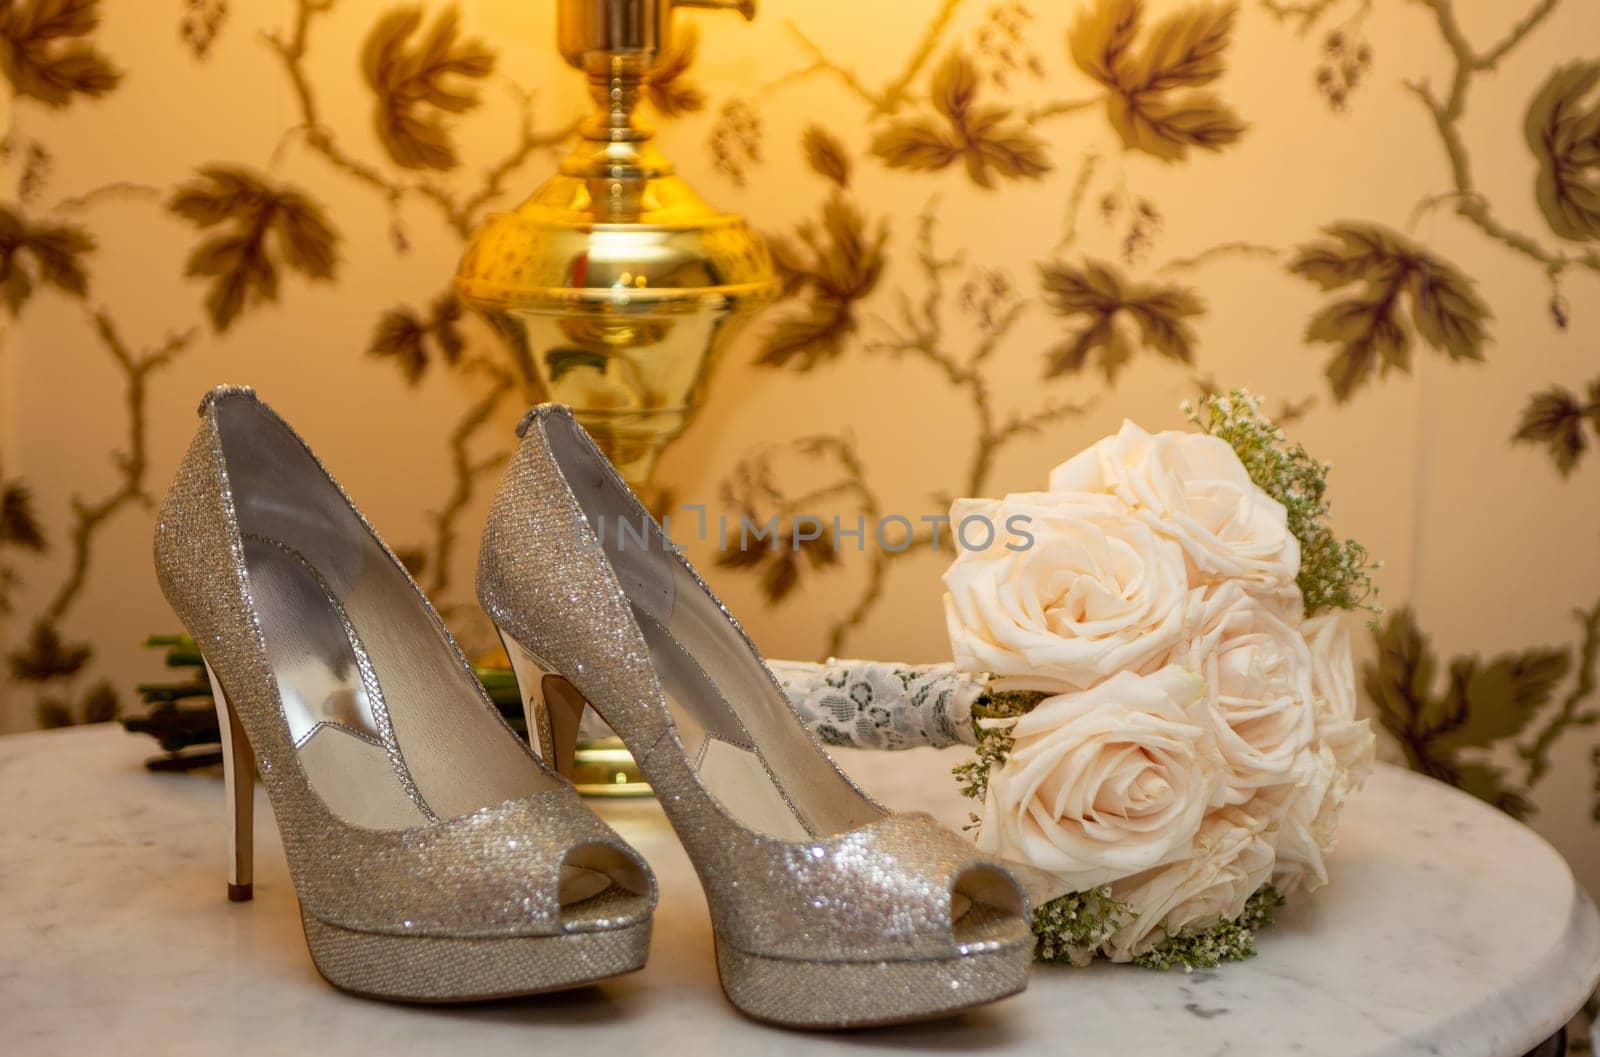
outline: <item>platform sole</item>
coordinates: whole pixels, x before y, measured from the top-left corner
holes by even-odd
[[[1025,989],[1032,960],[1031,944],[951,958],[914,961],[822,962],[774,958],[744,953],[718,941],[716,947],[718,971],[725,993],[738,1010],[757,1020],[785,1027],[812,1029],[851,1029],[898,1024],[946,1016],[1002,999]]]
[[[551,936],[480,939],[460,939],[391,935],[352,931],[323,922],[302,911],[301,916],[310,953],[318,972],[333,986],[364,997],[415,1003],[452,1003],[486,1001],[551,992],[589,985],[641,969],[647,959],[651,921],[622,928]]]

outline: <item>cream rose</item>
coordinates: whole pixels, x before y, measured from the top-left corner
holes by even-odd
[[[1327,823],[1336,824],[1338,805],[1329,803],[1335,799],[1333,791],[1339,777],[1339,769],[1331,751],[1320,743],[1305,750],[1295,783],[1264,789],[1242,809],[1268,825],[1268,840],[1274,851],[1273,883],[1285,897],[1316,890],[1327,882],[1325,855],[1332,849],[1333,834]],[[1324,816],[1324,805],[1331,806],[1331,812]]]
[[[1225,809],[1208,816],[1187,858],[1112,884],[1112,897],[1128,904],[1133,916],[1103,944],[1101,951],[1113,961],[1129,961],[1169,938],[1203,931],[1225,919],[1238,918],[1251,894],[1268,881],[1273,867],[1273,851],[1264,837],[1261,821],[1235,809]]]
[[[1049,697],[1020,719],[988,722],[1008,729],[1014,742],[1004,762],[990,772],[978,847],[983,851],[1053,873],[1066,890],[1083,890],[1188,856],[1203,816],[1219,795],[1222,774],[1205,711],[1203,682],[1191,672],[1172,666],[1148,675],[1120,672],[1093,688]]]
[[[1149,528],[1113,496],[1033,493],[1007,496],[1004,500],[959,500],[951,509],[951,525],[962,545],[944,577],[947,626],[957,668],[996,675],[1000,687],[1061,691],[1083,688],[1117,672],[1152,670],[1178,644],[1182,631],[1188,578],[1181,548]]]
[[[1250,808],[1276,823],[1271,839],[1277,859],[1273,880],[1285,896],[1316,890],[1327,882],[1326,858],[1335,848],[1339,815],[1347,798],[1364,784],[1374,765],[1375,739],[1368,720],[1356,719],[1356,693],[1347,622],[1336,612],[1308,620],[1304,626],[1312,659],[1312,689],[1315,700],[1315,740],[1298,767],[1299,779],[1291,786],[1261,793],[1261,805]]]
[[[1196,589],[1191,595],[1187,620],[1189,640],[1172,658],[1197,672],[1206,680],[1209,708],[1220,752],[1228,767],[1227,803],[1243,804],[1261,787],[1296,782],[1295,766],[1315,734],[1311,655],[1303,635],[1277,603],[1246,592],[1236,581],[1208,589]]]
[[[1322,706],[1318,713],[1320,723],[1353,721],[1356,717],[1357,697],[1351,643],[1345,614],[1337,611],[1323,614],[1303,622],[1301,631],[1308,644],[1312,665],[1312,692]]]
[[[1253,581],[1270,594],[1294,583],[1300,568],[1299,540],[1288,530],[1285,508],[1253,483],[1235,451],[1223,440],[1205,434],[1173,431],[1152,435],[1127,420],[1116,435],[1104,439],[1053,470],[1048,483],[1052,492],[1087,492],[1115,494],[1141,513],[1156,530],[1178,541],[1198,571],[1208,577],[1238,577]]]

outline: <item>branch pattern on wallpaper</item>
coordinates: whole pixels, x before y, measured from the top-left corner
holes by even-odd
[[[1568,290],[1600,273],[1600,58],[1582,55],[1551,69],[1525,103],[1522,143],[1473,143],[1468,104],[1496,86],[1495,73],[1544,31],[1563,0],[1533,0],[1485,43],[1469,37],[1458,18],[1464,0],[1404,0],[1446,58],[1443,80],[1404,79],[1420,131],[1440,144],[1439,186],[1399,229],[1359,217],[1324,217],[1277,245],[1226,239],[1179,257],[1162,254],[1168,215],[1147,186],[1156,167],[1205,164],[1266,133],[1231,82],[1238,28],[1248,20],[1321,42],[1306,85],[1336,117],[1362,105],[1379,75],[1395,81],[1370,33],[1372,0],[1260,0],[1252,4],[1075,0],[1060,32],[1040,33],[1044,6],[1022,0],[929,0],[901,52],[881,48],[869,71],[841,60],[829,39],[787,24],[793,66],[764,84],[715,95],[694,74],[698,37],[686,22],[649,95],[664,118],[706,112],[706,160],[734,185],[754,179],[767,162],[770,108],[810,84],[838,85],[865,134],[860,155],[815,123],[796,131],[820,193],[808,220],[771,237],[785,295],[756,336],[761,370],[819,373],[852,356],[902,360],[926,370],[962,410],[968,453],[925,487],[993,492],[996,462],[1018,441],[1081,416],[1137,362],[1163,362],[1203,394],[1218,388],[1199,338],[1210,312],[1205,281],[1212,262],[1233,258],[1320,293],[1297,355],[1322,357],[1324,384],[1283,398],[1272,417],[1288,422],[1322,401],[1338,406],[1410,369],[1419,354],[1468,370],[1495,353],[1490,310],[1473,275],[1414,236],[1421,217],[1445,212],[1549,281],[1549,325],[1563,329],[1582,302]],[[450,2],[377,4],[347,56],[329,54],[351,0],[278,0],[259,44],[225,0],[174,0],[174,46],[197,63],[211,60],[220,44],[266,48],[294,117],[267,158],[205,160],[172,188],[118,179],[49,203],[54,161],[45,142],[13,133],[0,147],[18,182],[0,209],[0,305],[15,320],[45,297],[81,303],[85,330],[121,382],[120,440],[110,487],[52,511],[0,463],[0,606],[53,555],[65,562],[8,659],[14,677],[33,687],[41,722],[107,718],[117,707],[113,687],[91,677],[93,650],[69,632],[111,525],[149,507],[145,449],[152,388],[204,330],[229,334],[312,284],[337,284],[346,249],[317,192],[334,186],[366,196],[399,257],[409,252],[408,217],[422,209],[460,240],[575,133],[575,118],[549,119]],[[1525,814],[1563,738],[1595,723],[1600,610],[1584,609],[1577,644],[1441,663],[1407,609],[1388,618],[1367,686],[1412,765]],[[401,552],[454,617],[464,516],[510,450],[490,429],[513,404],[539,398],[528,348],[470,318],[446,289],[418,303],[376,307],[366,352],[415,385],[443,371],[465,384],[459,414],[444,430],[450,477],[421,539]],[[136,85],[103,35],[101,0],[0,0],[0,68],[19,103],[46,116]],[[128,336],[94,291],[95,219],[108,209],[155,210],[190,241],[185,268],[195,304],[163,340]],[[763,522],[831,505],[874,522],[890,507],[856,437],[825,433],[756,448],[722,484],[726,504]],[[731,573],[756,577],[770,606],[784,606],[810,577],[838,577],[860,560],[859,584],[828,619],[827,648],[840,653],[883,603],[893,567],[933,543],[915,528],[893,548],[843,558],[827,537],[725,554]],[[1061,193],[1054,248],[1020,275],[951,247],[940,203],[1039,185]],[[1600,435],[1600,378],[1574,389],[1557,381],[1524,399],[1514,441],[1565,476]],[[1540,229],[1520,230],[1480,184],[1473,158],[1508,146],[1528,153]],[[464,158],[461,121],[501,121],[484,102],[500,92],[513,100],[496,157]],[[866,167],[925,208],[899,227],[860,188]],[[1032,361],[1040,382],[1034,403],[1014,408],[997,395],[998,367]],[[357,92],[369,129],[334,127],[327,98]],[[299,187],[279,175],[285,157],[312,159],[323,173]],[[1099,131],[1116,149],[1071,152],[1064,132]],[[1020,322],[1046,322],[1056,336],[1041,349],[1022,349]],[[1097,257],[1081,250],[1096,224],[1115,248]],[[797,459],[818,483],[802,488],[787,479]],[[344,81],[323,78],[326,60],[346,62]]]
[[[1104,94],[1035,108],[1018,124],[1018,106],[986,100],[982,90],[1002,88],[1019,67],[1014,53],[970,55],[957,44],[936,64],[957,3],[943,3],[899,75],[878,90],[796,30],[813,62],[778,85],[816,73],[836,77],[866,106],[865,119],[879,125],[870,152],[889,168],[929,174],[961,163],[968,181],[980,189],[1042,177],[1054,167],[1043,142],[1026,130],[1040,119],[1101,111],[1126,150],[1120,173],[1106,187],[1099,156],[1087,156],[1073,181],[1055,258],[1037,264],[1038,298],[1013,288],[1003,272],[934,253],[936,207],[929,204],[907,255],[917,262],[922,289],[894,292],[893,321],[872,314],[892,245],[886,220],[869,221],[848,195],[852,161],[834,137],[814,125],[801,133],[811,168],[831,186],[820,217],[772,241],[789,308],[780,311],[766,335],[757,362],[772,368],[812,371],[853,349],[919,358],[965,398],[975,417],[972,459],[963,480],[966,495],[984,494],[996,454],[1014,436],[1083,410],[1087,402],[1059,401],[1034,415],[999,424],[981,369],[1022,315],[1040,305],[1062,322],[1063,338],[1047,351],[1040,375],[1049,382],[1096,368],[1110,385],[1141,350],[1192,368],[1196,360],[1194,322],[1208,310],[1196,289],[1164,278],[1228,254],[1283,261],[1284,269],[1331,295],[1306,326],[1305,341],[1334,348],[1325,371],[1331,396],[1340,403],[1390,371],[1409,373],[1418,341],[1458,362],[1484,359],[1491,313],[1465,272],[1398,232],[1367,222],[1334,221],[1319,238],[1288,248],[1231,242],[1155,268],[1156,280],[1137,279],[1122,269],[1138,264],[1159,232],[1160,210],[1127,186],[1139,160],[1182,163],[1194,151],[1222,152],[1249,133],[1248,125],[1216,89],[1225,76],[1238,10],[1235,4],[1182,7],[1152,22],[1140,0],[1097,0],[1080,8],[1064,43],[1067,56]],[[1361,2],[1330,32],[1316,82],[1340,109],[1374,59],[1360,29],[1371,5]],[[932,544],[927,533],[910,535],[902,549],[871,556],[863,593],[830,628],[827,649],[837,654],[881,598],[888,564]],[[1122,264],[1068,255],[1096,181],[1104,220],[1128,216]],[[803,563],[792,553],[763,561],[739,553],[723,557],[728,567],[767,570],[764,588],[774,604],[790,592],[801,568],[820,573],[833,564]],[[978,334],[969,354],[951,353],[944,312],[951,274],[967,269],[960,307]],[[1267,4],[1268,12],[1307,31],[1342,5],[1320,2],[1308,5]],[[1504,42],[1465,66],[1488,70],[1550,13],[1542,4]],[[1558,432],[1570,449],[1574,420],[1585,412],[1543,397],[1545,433]],[[1002,5],[1013,42],[1029,15],[1024,5]],[[850,482],[868,510],[883,507],[868,480]],[[1307,398],[1287,401],[1277,417],[1290,419],[1311,405]],[[1583,258],[1541,258],[1552,276]],[[1000,307],[977,310],[971,291],[982,287]],[[1042,79],[1043,67],[1030,52],[1022,64]],[[1197,389],[1214,392],[1214,380],[1196,372]],[[817,438],[803,438],[796,445],[816,452]],[[1462,214],[1476,220],[1488,214],[1474,208]],[[916,88],[927,68],[925,97]],[[867,317],[875,322],[857,341]]]

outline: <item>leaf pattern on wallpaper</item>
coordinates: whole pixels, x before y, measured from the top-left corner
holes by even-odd
[[[37,552],[45,550],[46,542],[42,526],[35,513],[30,490],[19,481],[8,481],[0,485],[0,547],[13,547]]]
[[[1106,104],[1108,119],[1126,147],[1169,161],[1183,160],[1192,148],[1217,151],[1239,140],[1248,127],[1227,102],[1207,87],[1223,75],[1238,8],[1233,3],[1187,7],[1166,15],[1142,33],[1145,9],[1141,0],[1099,0],[1075,19],[1068,36],[1069,50],[1075,64],[1107,89]]]
[[[1538,204],[1552,230],[1562,238],[1579,241],[1600,239],[1600,99],[1594,92],[1600,84],[1600,59],[1574,63],[1555,69],[1531,103],[1525,122],[1525,136],[1540,164],[1535,188]]]
[[[71,104],[75,96],[101,97],[116,87],[122,76],[105,55],[85,39],[95,31],[101,19],[100,0],[8,0],[0,5],[0,66],[14,91],[20,96],[36,99],[56,108]]]
[[[191,251],[186,264],[186,275],[207,280],[210,286],[205,305],[215,331],[226,332],[247,308],[277,301],[280,283],[280,265],[318,282],[336,278],[338,237],[322,208],[299,190],[274,185],[244,167],[211,164],[199,170],[199,178],[180,186],[168,201],[168,209],[202,230],[222,228]]]
[[[690,22],[681,19],[674,28],[671,46],[658,56],[647,86],[647,95],[650,102],[663,117],[671,118],[702,110],[706,102],[704,93],[687,78],[696,58],[699,42],[698,29]]]
[[[748,573],[759,572],[761,593],[768,604],[776,604],[792,594],[801,582],[803,565],[819,570],[836,566],[839,560],[831,527],[818,527],[809,522],[796,526],[794,519],[779,520],[770,538],[757,539],[753,532],[737,537],[730,533],[730,546],[716,557],[716,566]],[[758,526],[764,524],[751,516],[752,523]],[[811,531],[819,531],[819,535],[811,537]],[[795,539],[797,527],[801,538]]]
[[[82,670],[92,655],[92,648],[84,643],[66,643],[54,627],[43,622],[34,624],[27,641],[14,650],[8,657],[11,676],[19,682],[40,683],[74,675]]]
[[[80,300],[87,297],[89,282],[85,259],[97,247],[94,238],[79,226],[62,223],[34,223],[7,205],[0,204],[0,294],[13,317],[19,315],[40,285],[49,286]]]
[[[1585,399],[1559,384],[1529,397],[1512,440],[1544,447],[1562,476],[1567,476],[1576,468],[1589,443],[1584,428],[1586,422],[1591,430],[1600,436],[1600,376],[1589,382]]]
[[[779,317],[762,338],[758,364],[776,367],[795,366],[804,371],[839,355],[846,341],[857,329],[856,305],[875,291],[884,270],[888,224],[881,221],[873,232],[859,209],[837,189],[825,203],[820,220],[801,223],[792,236],[772,236],[768,240],[784,297],[802,299],[801,309]]]
[[[762,162],[764,133],[761,115],[758,109],[748,101],[740,98],[732,98],[725,101],[707,138],[706,146],[714,169],[726,176],[735,186],[744,187],[748,178],[749,170]]]
[[[367,350],[370,355],[394,360],[408,382],[414,385],[424,376],[435,355],[446,364],[453,366],[459,363],[467,342],[460,328],[464,307],[453,293],[447,292],[434,299],[425,315],[408,306],[401,306],[384,313],[377,325]]]
[[[479,105],[479,96],[469,85],[488,76],[495,68],[496,56],[481,41],[460,39],[459,14],[453,6],[440,12],[430,28],[420,33],[424,17],[420,7],[402,7],[386,13],[370,30],[362,54],[364,79],[375,95],[374,128],[386,152],[398,166],[413,169],[450,170],[460,162],[444,115],[464,113]]]
[[[894,119],[873,139],[871,151],[891,167],[923,171],[942,170],[961,160],[970,180],[979,187],[994,188],[997,180],[1039,179],[1053,168],[1043,143],[1007,105],[977,102],[980,80],[977,68],[963,52],[953,51],[941,64],[932,77],[931,98],[934,113]]]
[[[1109,383],[1114,383],[1140,345],[1178,363],[1193,363],[1196,335],[1188,321],[1205,313],[1204,302],[1191,290],[1180,286],[1138,282],[1128,278],[1108,263],[1086,260],[1081,268],[1063,263],[1039,265],[1044,300],[1054,314],[1075,324],[1066,338],[1047,351],[1046,378],[1080,372],[1093,361]]]
[[[227,21],[229,13],[227,0],[185,0],[179,28],[180,37],[196,59],[202,61],[208,58]]]
[[[71,726],[79,722],[74,713],[82,713],[82,722],[91,723],[108,722],[115,719],[120,711],[119,698],[113,685],[108,680],[100,680],[94,684],[83,694],[77,707],[67,698],[57,695],[46,695],[39,700],[36,710],[39,726],[43,729],[57,729]]]
[[[1342,403],[1377,376],[1396,370],[1409,374],[1414,335],[1453,360],[1482,360],[1491,312],[1476,291],[1475,283],[1457,268],[1395,232],[1373,224],[1342,222],[1324,228],[1327,239],[1301,246],[1288,265],[1290,271],[1329,292],[1354,288],[1348,296],[1331,302],[1315,314],[1305,329],[1305,341],[1337,346],[1325,372],[1336,400]]]
[[[1472,654],[1451,659],[1444,673],[1444,688],[1439,690],[1440,663],[1409,607],[1393,612],[1377,634],[1378,657],[1363,666],[1364,685],[1376,708],[1380,724],[1398,741],[1412,769],[1457,786],[1521,819],[1533,812],[1525,791],[1516,787],[1503,767],[1492,762],[1490,750],[1509,744],[1529,730],[1571,668],[1572,656],[1566,648],[1540,648],[1505,654],[1484,662]]]
[[[851,172],[851,160],[842,143],[832,133],[813,123],[802,131],[802,148],[805,153],[808,165],[814,172],[843,189],[849,187]]]
[[[760,591],[768,605],[778,604],[800,587],[806,570],[822,571],[840,564],[838,547],[832,526],[823,524],[820,517],[793,512],[811,509],[819,499],[848,493],[861,480],[850,472],[860,467],[847,445],[832,437],[812,437],[795,440],[792,448],[816,463],[843,456],[843,478],[798,497],[789,495],[780,484],[772,461],[777,449],[760,449],[739,461],[719,489],[725,506],[744,520],[738,526],[728,525],[726,544],[716,558],[717,567],[742,574],[759,576]]]
[[[0,480],[0,615],[11,612],[11,591],[21,581],[10,561],[11,552],[22,551],[36,554],[48,549],[43,527],[35,511],[31,492],[26,485],[17,480]]]

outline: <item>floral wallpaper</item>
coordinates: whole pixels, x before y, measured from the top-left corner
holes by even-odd
[[[755,24],[691,11],[650,95],[665,150],[708,198],[750,216],[770,237],[784,293],[720,364],[703,413],[659,468],[656,506],[704,502],[731,515],[840,518],[816,541],[719,553],[703,541],[689,550],[775,656],[947,657],[937,598],[946,562],[921,516],[942,513],[953,498],[1041,488],[1049,468],[1130,416],[1151,429],[1181,425],[1180,400],[1244,384],[1292,434],[1330,462],[1339,527],[1386,561],[1362,678],[1392,758],[1470,791],[1540,828],[1600,887],[1600,575],[1595,445],[1600,433],[1600,8],[1571,0],[1071,0],[911,0],[890,6],[768,0]],[[491,646],[470,591],[477,527],[521,409],[540,394],[523,357],[455,301],[448,284],[465,238],[489,212],[515,204],[553,168],[584,109],[580,84],[553,53],[553,6],[496,0],[151,0],[0,0],[0,64],[8,96],[0,218],[0,642],[7,667],[0,730],[112,719],[161,663],[138,644],[172,625],[147,564],[151,509],[193,427],[192,405],[211,383],[247,381],[301,426],[475,649]],[[880,545],[854,547],[856,520],[905,522]]]

